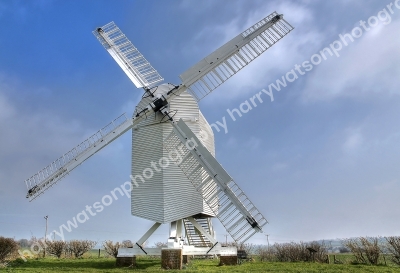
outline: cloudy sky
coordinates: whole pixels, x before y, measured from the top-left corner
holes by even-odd
[[[0,0],[0,131],[0,235],[18,238],[40,237],[44,235],[45,215],[49,215],[49,231],[56,230],[83,210],[129,179],[131,138],[127,133],[90,159],[38,199],[30,203],[26,199],[25,180],[125,111],[130,116],[142,94],[130,81],[90,32],[113,20],[164,78],[166,82],[180,83],[178,75],[233,37],[274,11],[281,13],[295,28],[291,33],[202,101],[199,106],[210,124],[226,119],[228,133],[215,131],[217,158],[270,222],[264,229],[271,242],[303,241],[367,235],[399,235],[400,151],[400,98],[399,93],[400,75],[400,2],[375,0],[353,1],[259,1],[255,0],[229,1],[12,1]],[[135,241],[153,224],[149,221],[130,216],[130,198],[122,197],[66,235],[65,239],[86,238],[101,241],[106,239]],[[264,102],[233,122],[228,112],[283,77],[293,69],[298,77],[279,92],[272,88],[274,100],[263,94]],[[322,57],[320,51],[336,42],[334,46],[342,48],[337,55]],[[168,228],[165,224],[149,241],[166,241]],[[314,62],[312,69],[296,71],[294,66]],[[225,240],[225,232],[215,219],[219,241]],[[264,234],[256,234],[250,242],[265,243]],[[352,32],[358,38],[348,39]],[[366,21],[364,27],[360,26],[360,20]]]

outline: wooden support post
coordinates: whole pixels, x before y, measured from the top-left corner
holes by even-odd
[[[238,257],[236,256],[227,256],[221,255],[220,257],[220,261],[219,265],[221,266],[224,265],[237,265],[238,263]]]
[[[136,256],[132,256],[134,257],[117,257],[116,260],[116,266],[119,267],[135,267],[136,265]]]
[[[182,268],[182,249],[162,249],[161,254],[161,266],[163,269],[167,269],[171,270],[172,269],[176,269],[181,270]]]

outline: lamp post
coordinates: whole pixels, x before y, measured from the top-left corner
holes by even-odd
[[[44,258],[46,254],[46,244],[47,236],[48,220],[48,215],[47,215],[43,218],[46,220],[46,223],[45,235],[44,242],[45,240],[44,247]]]

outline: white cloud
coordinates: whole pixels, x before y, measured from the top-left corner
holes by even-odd
[[[278,163],[274,163],[272,166],[272,170],[277,172],[285,170],[288,168],[288,164],[281,162],[276,162]]]
[[[351,130],[351,132],[349,132],[343,145],[343,151],[346,153],[351,153],[355,151],[361,146],[363,145],[363,137],[361,133],[356,130]]]
[[[306,83],[305,97],[307,102],[316,101],[321,103],[298,106],[291,100],[280,114],[276,130],[269,131],[263,126],[258,127],[261,138],[249,137],[248,132],[232,129],[228,135],[220,134],[222,151],[221,162],[237,162],[233,169],[226,168],[241,178],[238,183],[272,223],[267,228],[274,239],[290,238],[296,240],[318,239],[328,236],[372,235],[376,232],[396,232],[400,220],[392,215],[398,211],[398,172],[395,164],[398,160],[400,136],[396,100],[386,103],[398,93],[398,56],[397,21],[388,26],[376,28],[355,43],[343,49],[339,59],[325,62],[294,84],[295,89]],[[18,205],[9,201],[24,199],[23,179],[52,161],[99,128],[90,128],[80,120],[71,120],[67,113],[75,110],[71,102],[66,102],[59,111],[41,108],[36,112],[27,113],[28,98],[43,98],[50,90],[30,88],[29,92],[19,93],[22,84],[15,85],[8,77],[0,81],[0,155],[0,202],[3,209],[27,213],[48,213],[58,217],[52,223],[62,222],[98,199],[97,195],[106,194],[115,186],[111,182],[124,182],[124,175],[129,173],[129,136],[96,156],[74,172],[50,194],[43,195],[44,201]],[[219,13],[228,19],[225,24],[214,26],[215,18],[204,16],[218,2],[206,1],[200,5],[182,1],[187,8],[184,15],[210,25],[205,30],[193,31],[198,36],[192,41],[173,41],[179,44],[187,44],[184,54],[202,57],[274,10],[284,14],[286,20],[295,26],[294,31],[212,94],[212,99],[204,99],[210,104],[223,103],[217,98],[245,100],[284,74],[296,64],[308,59],[330,42],[327,38],[340,33],[339,27],[342,23],[350,26],[360,18],[339,17],[346,11],[340,4],[331,5],[334,20],[326,23],[323,4],[312,1],[255,1],[235,1]],[[115,211],[123,211],[129,221],[144,229],[143,221],[129,216],[129,203],[124,207],[115,207],[105,214],[89,221],[88,225],[109,227],[122,219],[113,215]],[[122,106],[123,111],[132,112],[135,105],[133,98]],[[341,100],[332,100],[343,97],[360,99],[350,106]],[[133,88],[130,82],[124,82],[112,89]],[[265,116],[255,115],[253,122],[265,121]],[[310,124],[322,127],[307,133]],[[185,20],[173,17],[176,24],[184,24]],[[259,149],[266,145],[265,150],[256,153],[251,149]],[[278,111],[278,94],[273,111]],[[354,10],[354,16],[361,16],[362,11]],[[45,98],[51,103],[54,93]],[[238,107],[240,101],[226,108]],[[208,113],[219,108],[212,106]],[[359,103],[366,98],[367,104]],[[116,107],[116,116],[121,108]],[[62,206],[70,201],[71,206]],[[98,98],[102,94],[92,93]],[[164,20],[165,26],[171,22]],[[154,26],[160,22],[153,21]]]
[[[51,6],[53,1],[43,0],[39,0],[37,1],[4,1],[0,2],[0,18],[8,13],[13,15],[14,19],[18,20],[19,23],[23,22],[24,23],[28,20],[26,20],[29,16],[33,16],[34,13],[28,11],[33,11],[34,8],[36,10],[34,11],[43,10],[49,6]]]
[[[12,117],[15,113],[16,112],[14,108],[10,105],[10,103],[6,97],[2,94],[0,92],[0,122],[1,122]]]
[[[282,4],[277,7],[270,4],[266,4],[250,16],[247,19],[242,25],[250,26],[257,22],[262,18],[266,16],[265,11],[273,11],[276,9],[279,13],[283,13],[285,18],[295,29],[271,48],[269,49],[247,66],[240,71],[221,86],[213,93],[214,100],[204,99],[205,103],[210,104],[214,104],[222,99],[227,100],[232,100],[238,97],[243,97],[248,96],[248,93],[254,94],[267,86],[293,68],[295,64],[303,61],[304,56],[311,56],[321,45],[324,39],[324,35],[315,28],[313,13],[305,5],[291,3],[291,5],[284,5]],[[236,27],[233,30],[232,21],[224,26],[225,31],[232,33],[231,39],[243,30]]]
[[[238,143],[237,139],[234,137],[232,136],[231,135],[225,143],[226,146],[229,147],[237,147]]]
[[[259,138],[257,138],[253,136],[251,136],[244,144],[243,146],[247,149],[254,150],[255,150],[260,147],[260,146],[262,142],[263,141]]]
[[[382,25],[366,33],[360,38],[342,49],[341,56],[337,59],[332,59],[322,63],[307,76],[307,81],[304,91],[304,101],[327,100],[334,99],[340,97],[348,97],[362,100],[366,98],[373,99],[377,96],[395,94],[399,94],[400,79],[398,76],[400,73],[400,40],[393,38],[400,26],[400,19],[386,26]]]
[[[89,130],[84,128],[80,122],[76,120],[65,120],[64,118],[54,115],[50,115],[44,111],[42,112],[29,113],[19,110],[17,104],[6,95],[10,90],[14,93],[18,93],[18,88],[4,80],[1,82],[0,97],[0,128],[2,128],[2,133],[0,136],[0,153],[1,179],[0,183],[4,188],[7,183],[13,183],[20,180],[21,185],[26,176],[31,175],[56,159],[82,141]]]

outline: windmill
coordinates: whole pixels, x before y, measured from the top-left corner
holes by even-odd
[[[133,215],[156,222],[136,243],[135,248],[119,250],[119,257],[144,254],[160,254],[158,249],[142,248],[142,245],[161,224],[166,223],[170,224],[168,248],[182,248],[185,254],[235,254],[236,249],[223,247],[217,242],[211,219],[218,218],[232,238],[239,243],[245,242],[256,233],[261,231],[267,221],[264,217],[215,158],[214,137],[210,126],[199,109],[198,102],[289,33],[294,28],[279,14],[274,12],[238,35],[180,75],[182,83],[178,85],[167,83],[159,84],[164,80],[113,22],[94,30],[93,33],[138,89],[143,87],[144,93],[141,100],[136,107],[132,118],[123,114],[71,150],[25,181],[28,190],[27,197],[31,201],[38,197],[90,157],[123,134],[132,129],[131,210]],[[185,237],[189,245],[182,245]]]

